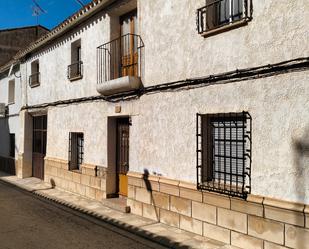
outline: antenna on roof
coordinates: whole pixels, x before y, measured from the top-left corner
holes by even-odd
[[[39,20],[38,19],[41,14],[44,14],[48,12],[44,10],[36,1],[37,0],[32,0],[32,1],[34,5],[33,7],[32,5],[32,16],[36,16],[37,21],[37,25],[39,24]]]
[[[83,0],[74,0],[81,5],[83,7],[86,5],[81,1]]]

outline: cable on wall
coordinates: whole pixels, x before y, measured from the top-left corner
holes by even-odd
[[[115,102],[126,101],[137,99],[143,95],[147,95],[162,92],[170,92],[187,90],[204,87],[217,84],[224,84],[250,80],[264,78],[287,73],[301,71],[309,70],[309,57],[303,57],[274,64],[270,64],[262,66],[243,69],[236,69],[236,70],[223,73],[205,76],[207,77],[194,78],[178,81],[160,84],[142,88],[138,90],[115,94],[108,96],[95,96],[72,99],[65,100],[29,106],[23,106],[20,110],[43,108],[52,106],[67,105],[77,103],[97,101],[105,101],[115,103]]]

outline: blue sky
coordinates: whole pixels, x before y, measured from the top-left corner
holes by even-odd
[[[36,25],[37,23],[36,17],[32,15],[32,8],[34,5],[32,0],[0,0],[0,29],[3,29]],[[50,29],[54,27],[82,7],[78,4],[76,0],[35,0],[47,13],[43,14],[39,17],[39,24],[46,27]],[[80,0],[85,4],[89,3],[92,0]]]

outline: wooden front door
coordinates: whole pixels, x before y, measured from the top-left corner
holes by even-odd
[[[122,76],[138,76],[138,63],[137,42],[137,38],[133,35],[137,34],[137,11],[135,10],[125,15],[120,17],[121,37],[122,37],[121,42],[121,72]]]
[[[47,128],[47,115],[43,115],[45,116],[37,116],[33,117],[33,143],[32,164],[32,172],[33,176],[42,179],[44,179],[44,158],[46,154],[46,150]]]
[[[127,173],[129,170],[129,119],[127,118],[122,118],[117,120],[117,156],[116,160],[117,166],[117,170],[118,190],[118,194],[123,196],[127,196],[128,188],[128,180]]]

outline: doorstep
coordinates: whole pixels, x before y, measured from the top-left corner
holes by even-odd
[[[125,197],[120,196],[118,197],[103,199],[101,202],[103,205],[115,210],[125,213],[130,213],[130,206],[127,205],[127,198]]]
[[[94,217],[115,226],[128,231],[169,248],[184,248],[225,249],[239,249],[239,248],[229,245],[176,228],[139,216],[133,214],[115,210],[106,206],[101,202],[77,195],[57,188],[53,188],[50,184],[46,183],[39,179],[33,177],[22,179],[7,174],[0,171],[0,181],[5,182],[18,187],[41,197]],[[121,202],[124,200],[114,200],[112,202]]]

